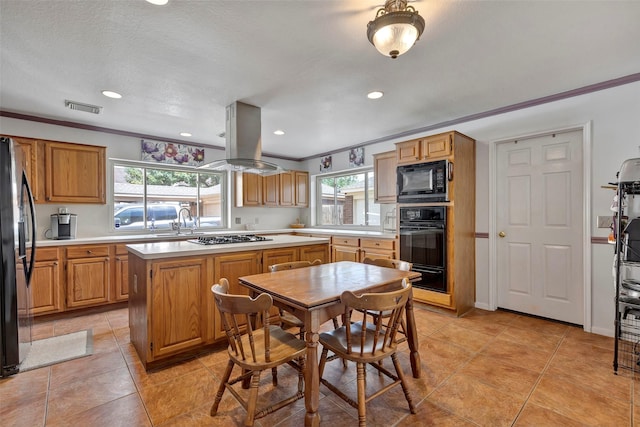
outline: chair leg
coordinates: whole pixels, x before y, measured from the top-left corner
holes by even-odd
[[[322,378],[324,369],[325,366],[328,353],[328,349],[327,348],[323,348],[320,359],[319,366],[319,378]]]
[[[366,364],[358,361],[357,366],[357,393],[358,411],[359,427],[366,427],[366,401],[365,390],[366,386],[365,377],[365,368]]]
[[[403,372],[395,352],[391,356],[398,378],[400,379],[401,385],[411,413],[414,414],[416,413],[408,388],[406,384]]]
[[[275,388],[278,384],[277,371],[277,367],[273,367],[271,371],[272,371],[272,383]]]
[[[235,363],[231,360],[229,360],[219,387],[216,396],[215,400],[211,408],[210,412],[210,416],[215,416],[217,413],[218,407],[221,400],[226,389],[226,385],[229,379],[232,372]]]
[[[260,381],[260,371],[256,371],[252,374],[247,409],[247,417],[245,421],[245,426],[253,426],[254,422],[257,405],[258,393],[258,389]]]

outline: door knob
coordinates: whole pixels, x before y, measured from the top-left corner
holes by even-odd
[[[502,231],[498,233],[499,237],[504,238],[506,235],[507,234],[503,231]]]

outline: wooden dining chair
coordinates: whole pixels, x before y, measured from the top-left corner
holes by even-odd
[[[297,261],[274,264],[269,266],[269,270],[273,272],[308,267],[323,264],[319,258],[313,261]],[[304,322],[285,310],[280,309],[279,311],[281,323],[285,326],[299,328],[299,333],[300,339],[304,340],[305,327]],[[337,319],[333,319],[335,329],[339,326]]]
[[[412,267],[412,263],[405,261],[397,259],[375,258],[366,257],[363,261],[363,263],[368,264],[375,265],[383,267],[394,268],[400,270],[406,271],[410,271]],[[406,341],[406,322],[404,316],[401,320],[400,327],[398,331],[402,336],[398,340],[398,342]],[[368,315],[374,316],[377,314],[373,312],[367,312]],[[382,313],[383,317],[387,317],[389,313]]]
[[[367,293],[357,296],[349,290],[340,295],[345,308],[346,323],[338,329],[320,334],[319,341],[323,348],[319,365],[320,382],[353,407],[357,408],[360,427],[366,426],[366,403],[396,386],[401,385],[411,413],[416,413],[396,352],[397,348],[396,334],[411,290],[411,284],[404,278],[400,289],[389,292],[375,293]],[[326,362],[330,360],[329,351],[341,358],[355,362],[357,367],[357,402],[355,402],[341,390],[345,385],[337,386],[324,379],[323,375]],[[370,396],[366,397],[365,372],[367,363],[392,380],[392,382],[384,386]],[[380,313],[369,323],[366,316],[360,321],[351,323],[350,318],[352,311],[372,311]],[[378,363],[387,358],[391,358],[395,369],[395,375]],[[382,323],[383,319],[382,312],[390,312],[386,328]]]
[[[223,277],[218,284],[212,286],[215,302],[221,316],[225,332],[229,343],[228,350],[229,361],[223,376],[210,412],[211,417],[216,415],[225,390],[229,390],[242,405],[247,412],[244,426],[252,426],[255,420],[275,411],[304,397],[304,369],[306,346],[305,342],[278,326],[269,324],[269,310],[274,302],[269,294],[263,293],[253,299],[246,295],[228,295],[229,283]],[[295,394],[265,408],[257,408],[258,392],[261,372],[284,364],[289,364],[298,370],[298,386]],[[244,399],[234,387],[235,384],[251,380],[248,400]],[[237,364],[243,371],[239,376],[231,379],[232,370]],[[263,323],[260,327],[254,327],[256,320]],[[274,386],[278,382],[274,375]]]

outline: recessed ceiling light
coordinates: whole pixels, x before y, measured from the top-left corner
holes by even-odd
[[[102,93],[105,96],[111,98],[118,99],[122,98],[122,95],[116,92],[107,90],[103,90]]]
[[[187,137],[191,137],[192,135],[191,133],[187,132],[182,132],[181,131],[180,136]]]
[[[370,99],[378,99],[382,97],[383,97],[383,92],[379,91],[373,91],[369,93],[368,92],[367,97]]]
[[[154,5],[159,5],[157,6],[166,5],[168,2],[168,0],[145,0],[148,2]]]
[[[274,134],[277,135],[284,135],[285,133],[284,131],[277,129],[279,130],[274,131]]]

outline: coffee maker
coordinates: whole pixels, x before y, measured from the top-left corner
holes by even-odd
[[[76,238],[77,221],[77,214],[68,213],[65,208],[61,208],[57,214],[51,214],[51,239],[63,240],[74,239]]]

